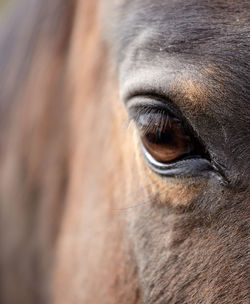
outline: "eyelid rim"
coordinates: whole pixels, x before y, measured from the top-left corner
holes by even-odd
[[[202,160],[202,161],[199,165],[199,170],[200,172],[209,171],[213,168],[212,167],[209,161],[203,158],[192,156],[192,158],[185,158],[181,160],[175,161],[168,163],[163,163],[159,162],[153,158],[153,157],[146,149],[141,142],[141,148],[143,152],[144,157],[146,160],[150,168],[155,172],[161,175],[168,176],[179,175],[177,176],[181,175],[180,172],[184,166],[180,166],[180,164],[184,165],[188,162],[190,163],[195,161],[196,163],[198,159]],[[185,172],[185,176],[189,175],[189,171],[188,173],[186,169]],[[191,174],[192,176],[191,171],[193,171],[193,166],[190,166],[192,170],[190,170],[190,176]]]
[[[147,163],[149,168],[155,173],[165,178],[191,178],[193,179],[203,177],[207,177],[213,175],[222,185],[227,186],[228,182],[222,174],[218,171],[216,169],[207,159],[202,158],[198,156],[193,156],[189,158],[188,157],[181,160],[171,162],[167,164],[159,162],[153,158],[143,145],[144,144],[140,143],[144,158]]]

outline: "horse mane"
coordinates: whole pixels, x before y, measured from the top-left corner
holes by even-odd
[[[53,286],[57,286],[58,294],[54,297],[60,297],[60,284],[54,277],[57,261],[61,257],[64,226],[73,226],[67,219],[71,214],[73,223],[75,219],[70,212],[72,204],[77,206],[84,200],[83,206],[87,206],[86,217],[101,216],[104,208],[110,219],[110,209],[115,198],[114,189],[109,189],[104,180],[117,178],[114,173],[118,162],[115,148],[110,139],[117,133],[112,110],[107,101],[117,98],[116,92],[113,88],[112,73],[107,62],[105,45],[102,41],[98,23],[98,1],[87,0],[81,1],[53,0],[24,0],[19,2],[6,22],[0,35],[0,120],[1,124],[0,147],[0,204],[1,208],[0,219],[1,226],[0,239],[1,248],[0,259],[0,282],[2,289],[0,297],[2,303],[48,303]],[[117,249],[109,258],[113,270],[119,263],[119,270],[125,271],[119,259],[121,255],[119,248],[120,236],[117,236],[111,245]],[[88,277],[87,290],[94,288],[93,280],[98,284],[94,274],[98,272],[101,262],[95,257],[89,262],[93,269],[86,269],[84,276],[88,276],[87,271],[93,271],[93,279]],[[109,296],[117,299],[114,295],[120,283],[126,291],[126,283],[120,282],[114,277],[108,288],[112,288],[112,292]],[[111,229],[111,238],[119,230],[115,224]],[[86,236],[81,248],[91,247]],[[100,158],[100,152],[109,149],[109,155]],[[89,210],[89,201],[97,211]],[[105,196],[113,197],[105,204]],[[105,245],[101,244],[98,249],[102,252]],[[106,296],[110,293],[109,289],[103,291]],[[120,303],[130,300],[124,298]],[[130,275],[134,275],[134,269]]]
[[[1,83],[0,96],[1,112],[1,165],[1,249],[1,284],[3,288],[2,301],[6,303],[33,303],[37,301],[46,302],[48,286],[44,283],[49,279],[48,270],[51,265],[51,257],[54,244],[59,228],[67,186],[68,147],[67,124],[68,120],[65,101],[62,94],[62,88],[66,80],[64,73],[66,67],[70,41],[70,34],[73,25],[74,3],[62,0],[55,1],[20,1],[8,19],[1,34],[0,49]]]

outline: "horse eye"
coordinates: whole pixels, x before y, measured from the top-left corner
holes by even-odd
[[[190,126],[182,116],[180,113],[175,114],[176,110],[172,109],[169,110],[165,107],[141,104],[130,107],[130,116],[135,121],[139,134],[142,147],[142,151],[151,169],[160,174],[165,176],[170,175],[180,175],[180,167],[184,175],[193,171],[201,171],[202,166],[199,164],[203,163],[206,171],[211,161],[210,157],[206,149]]]
[[[191,126],[182,115],[179,111],[170,107],[147,105],[141,103],[141,105],[135,105],[129,108],[130,117],[134,120],[138,129],[143,153],[149,167],[156,173],[165,177],[189,177],[194,178],[198,176],[203,177],[212,175],[217,177],[224,186],[228,183],[223,167],[211,157],[206,147]]]
[[[192,140],[191,136],[188,135],[181,121],[180,120],[165,113],[161,112],[162,113],[154,113],[142,114],[139,118],[137,124],[142,144],[146,150],[153,158],[159,162],[164,163],[168,163],[179,159],[190,154],[195,151],[195,146]]]

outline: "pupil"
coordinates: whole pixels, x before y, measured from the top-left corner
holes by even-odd
[[[173,143],[174,139],[172,135],[170,133],[166,132],[165,133],[160,131],[161,130],[157,130],[156,133],[150,133],[146,134],[146,137],[149,142],[156,144],[169,144]]]
[[[158,137],[160,142],[165,143],[170,143],[174,141],[172,140],[174,140],[172,135],[169,133],[164,133],[159,131],[159,133]]]

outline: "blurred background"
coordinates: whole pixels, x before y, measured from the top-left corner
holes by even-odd
[[[2,9],[4,6],[4,4],[7,4],[5,3],[11,0],[0,0],[0,8]]]
[[[13,0],[0,0],[0,15],[2,13],[9,3],[13,2]]]

